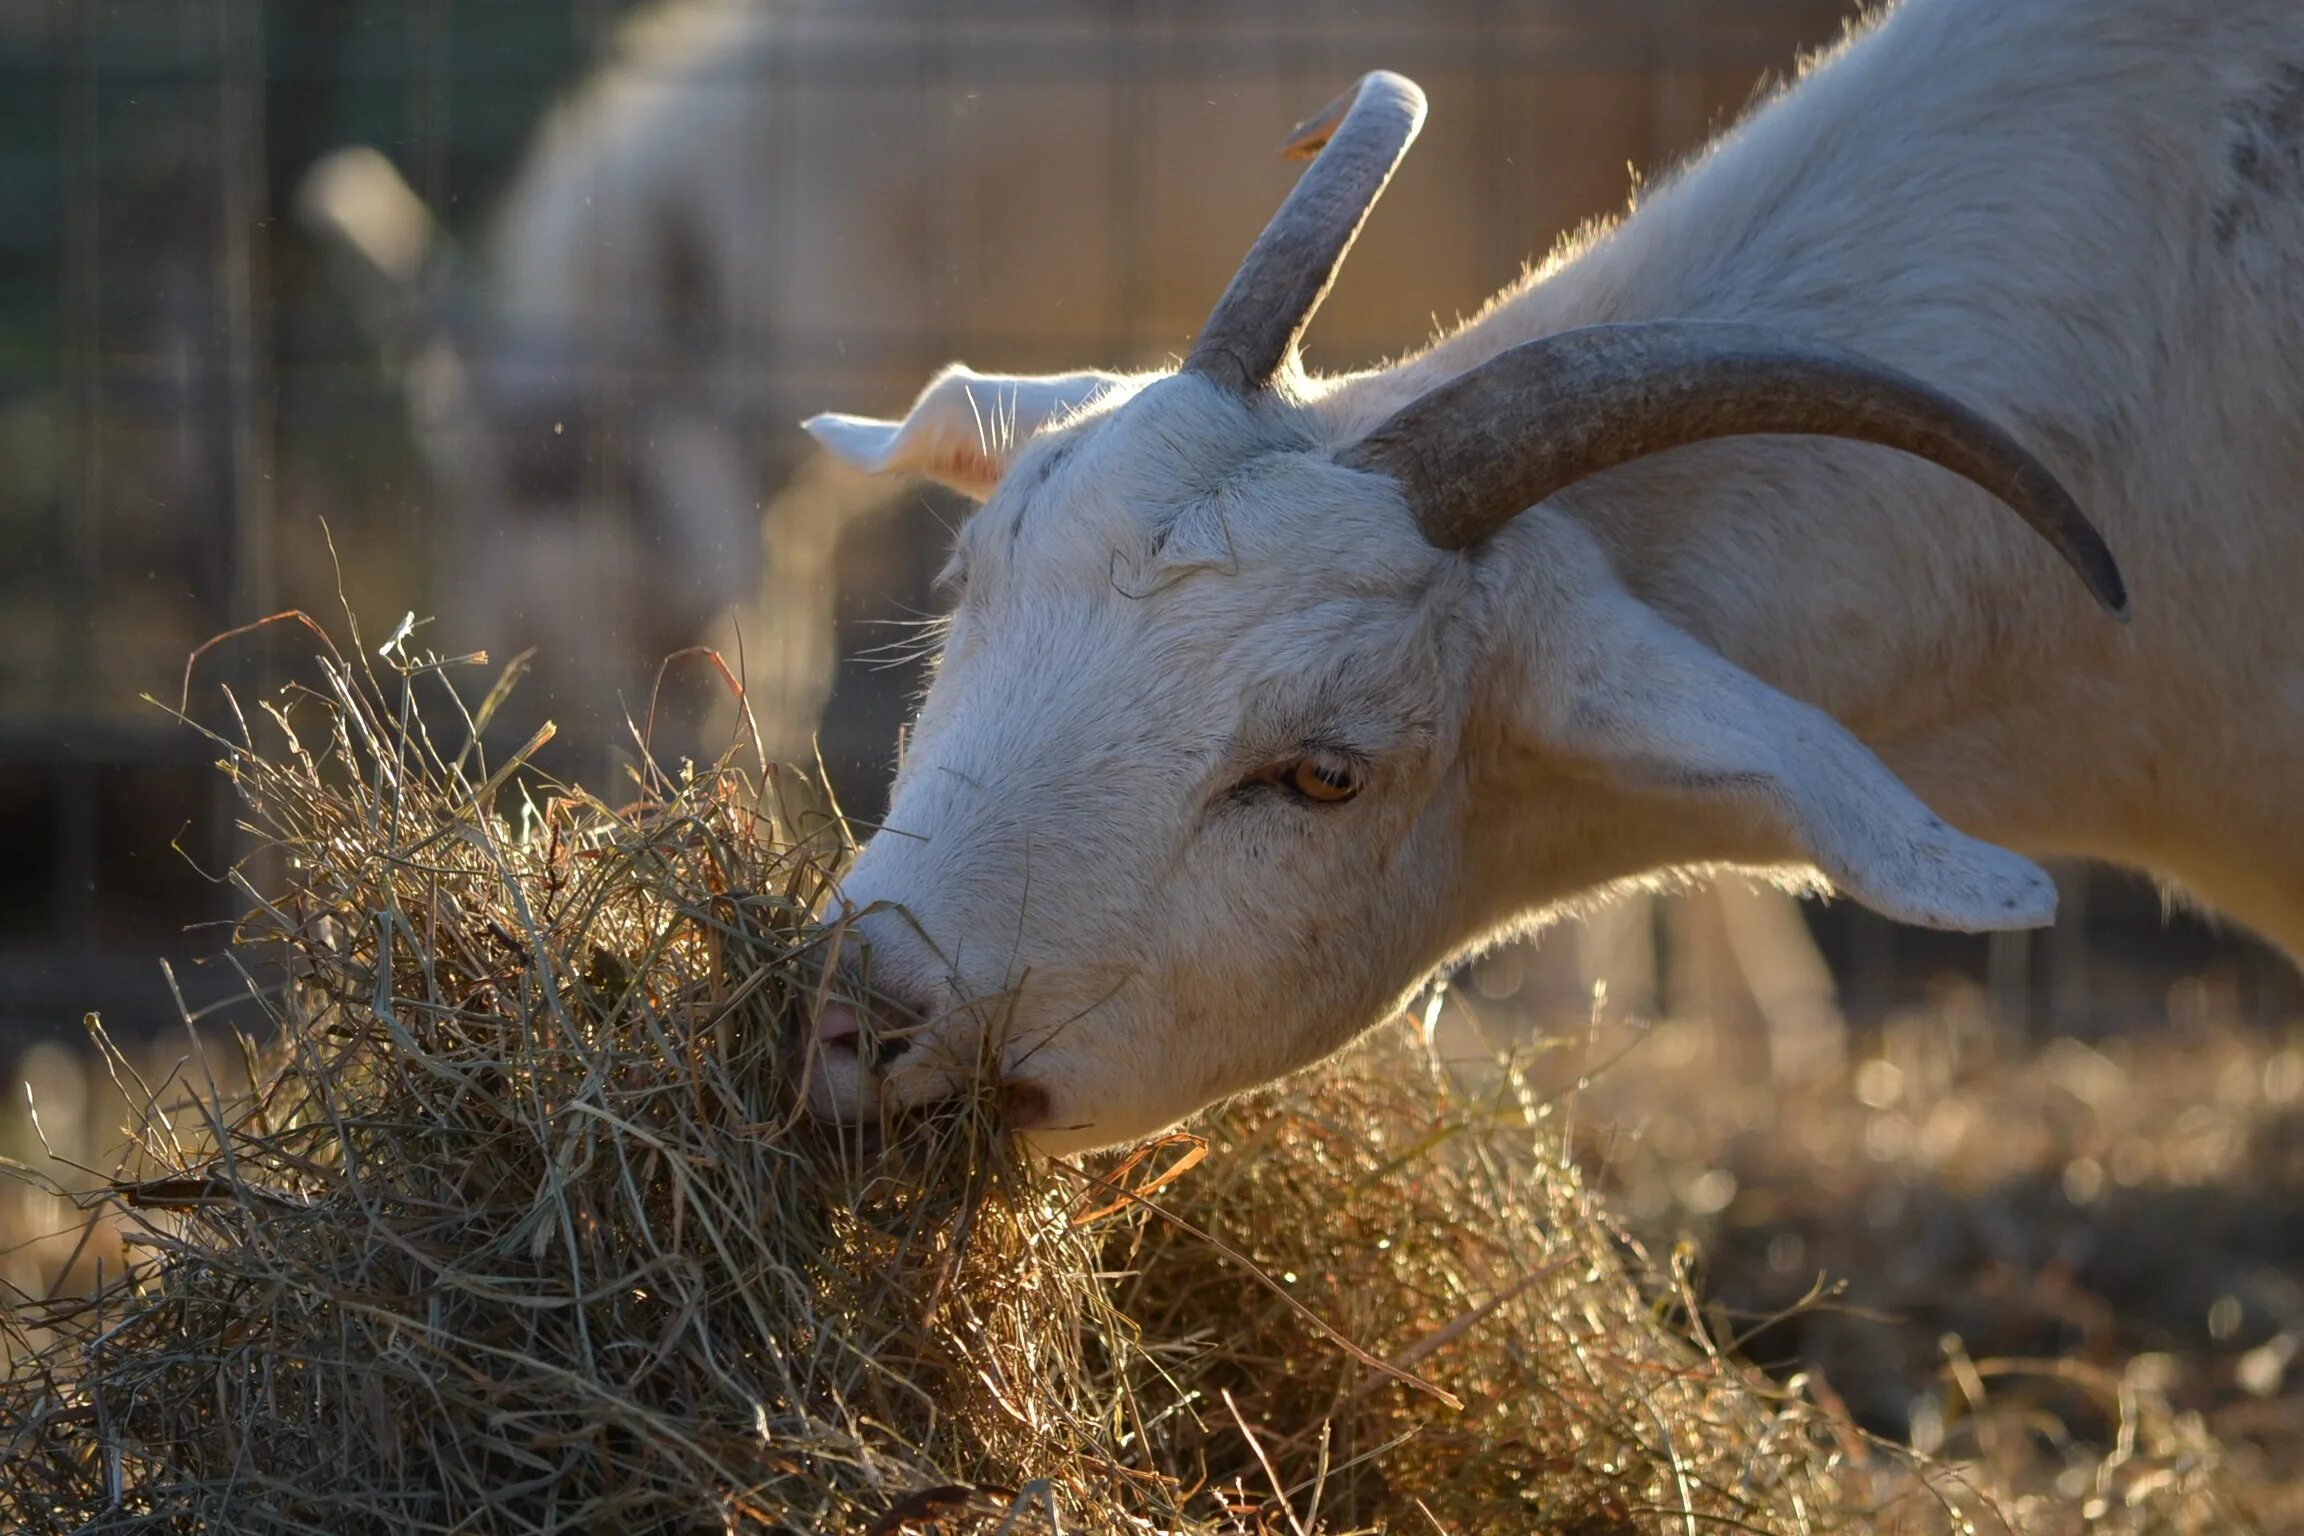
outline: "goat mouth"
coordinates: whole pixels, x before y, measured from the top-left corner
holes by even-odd
[[[798,1010],[803,1032],[814,1048],[829,1060],[855,1064],[861,1071],[880,1072],[908,1051],[927,1020],[927,1010],[913,1000],[874,989],[857,987],[807,1000]]]
[[[1035,1083],[1010,1079],[914,1104],[893,1104],[872,1096],[853,1108],[814,1105],[806,1118],[809,1142],[823,1156],[885,1163],[916,1176],[927,1176],[956,1143],[954,1133],[971,1142],[988,1132],[1018,1155],[1054,1123],[1053,1100],[1046,1089]],[[972,1122],[978,1128],[972,1133],[962,1128]]]
[[[817,1010],[815,1017],[815,1042],[828,1052],[850,1056],[856,1056],[861,1048],[863,1022],[861,1015],[852,1005],[842,1001],[830,1001]]]

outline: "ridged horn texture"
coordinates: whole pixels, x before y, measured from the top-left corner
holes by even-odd
[[[1183,368],[1244,397],[1267,388],[1288,360],[1328,291],[1365,218],[1424,121],[1426,102],[1421,88],[1398,74],[1377,70],[1291,133],[1281,151],[1291,157],[1316,156],[1245,258],[1196,340]]]
[[[1670,320],[1587,327],[1520,345],[1421,396],[1341,455],[1343,463],[1396,478],[1429,542],[1446,550],[1470,547],[1545,498],[1603,470],[1696,441],[1755,434],[1830,436],[1884,445],[1927,459],[1984,487],[2014,511],[2076,571],[2097,601],[2118,618],[2127,616],[2124,580],[2103,538],[2050,470],[1999,426],[1940,390],[1861,353],[1771,329],[1731,322]]]

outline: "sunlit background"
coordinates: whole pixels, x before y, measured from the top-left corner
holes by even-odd
[[[162,1056],[185,1007],[228,1021],[239,977],[212,958],[240,901],[216,876],[245,855],[212,750],[170,715],[202,641],[290,608],[377,644],[410,614],[440,652],[537,653],[495,733],[508,745],[555,721],[541,766],[602,785],[629,763],[666,655],[709,643],[741,671],[772,753],[821,758],[845,807],[868,820],[884,794],[948,528],[966,508],[933,490],[872,484],[813,460],[794,422],[818,408],[895,412],[943,361],[1007,370],[1152,363],[1179,353],[1294,173],[1271,153],[1285,127],[1378,64],[1419,79],[1434,113],[1311,335],[1314,367],[1358,367],[1419,343],[1684,155],[1851,16],[1846,0],[1456,0],[1352,4],[1283,0],[944,0],[636,5],[611,0],[0,0],[0,1055],[44,1093],[48,1130],[100,1165],[108,1132],[101,1091],[79,1066],[84,1013]],[[1725,1285],[1749,1302],[1831,1266],[1882,1305],[1929,1309],[1994,1275],[2018,1300],[1911,1331],[1920,1356],[1846,1367],[1871,1419],[1921,1437],[1939,1333],[2013,1326],[2023,1347],[2194,1352],[2204,1400],[2275,1399],[2304,1311],[2280,1241],[2228,1255],[2214,1215],[2294,1207],[2304,1059],[2288,1032],[2304,998],[2284,961],[2174,909],[2143,882],[2070,868],[2057,929],[1990,939],[1930,935],[1749,890],[1626,906],[1475,967],[1444,1027],[1507,1038],[1667,1019],[1595,1091],[1623,1133],[1594,1141],[1636,1223],[1715,1238]],[[2183,1208],[2197,1271],[2113,1284],[2091,1269],[2120,1191]],[[191,713],[215,726],[264,692],[300,631],[274,625],[209,649],[189,672]],[[652,732],[661,755],[716,752],[735,724],[703,661],[668,668]],[[1931,1221],[1958,1226],[1966,1256],[1883,1277],[1880,1234]],[[11,1085],[0,1150],[32,1149],[21,1089]],[[8,1279],[45,1284],[41,1263],[16,1255]],[[1837,1334],[1787,1339],[1785,1349],[1853,1347]]]

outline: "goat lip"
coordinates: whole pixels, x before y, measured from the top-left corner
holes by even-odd
[[[817,1012],[814,1021],[814,1037],[817,1045],[827,1050],[839,1050],[853,1056],[859,1049],[862,1030],[862,1019],[856,1008],[846,1002],[834,1000],[825,1003]]]

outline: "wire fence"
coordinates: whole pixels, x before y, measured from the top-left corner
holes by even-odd
[[[1414,0],[1388,5],[1231,0],[681,3],[639,12],[615,0],[0,0],[0,558],[0,1038],[60,1033],[93,1008],[131,1036],[175,1017],[156,963],[213,954],[235,903],[214,877],[241,850],[210,751],[141,695],[174,702],[186,655],[205,638],[285,607],[352,608],[372,627],[436,613],[441,647],[538,645],[537,698],[566,728],[563,767],[600,761],[657,659],[744,610],[747,651],[823,749],[844,800],[870,814],[918,671],[877,664],[894,622],[922,613],[952,504],[865,491],[803,468],[794,418],[814,408],[894,409],[948,357],[1011,369],[1154,361],[1181,348],[1292,173],[1267,154],[1282,128],[1375,64],[1417,75],[1436,103],[1429,133],[1365,238],[1313,340],[1316,364],[1352,366],[1407,348],[1508,280],[1576,224],[1622,206],[1629,167],[1667,167],[1851,14],[1844,0]],[[2253,947],[2177,919],[2137,884],[2072,875],[2064,924],[2040,941],[1915,936],[1839,906],[1812,918],[1852,1007],[1885,1012],[1947,970],[1983,981],[2011,1014],[2110,1015],[2178,975],[2205,975],[2256,1014],[2295,1007],[2294,982]],[[198,698],[262,691],[280,639],[256,635],[203,663]],[[333,204],[315,202],[313,168],[347,144],[382,152]],[[195,1006],[234,985],[196,967],[182,972]]]

